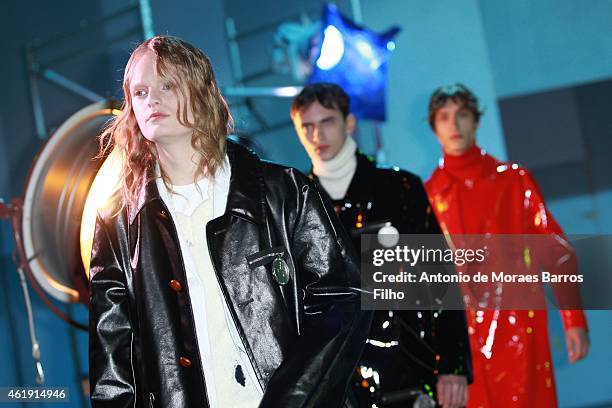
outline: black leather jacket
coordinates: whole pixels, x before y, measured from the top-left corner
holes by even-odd
[[[471,357],[465,312],[448,310],[438,312],[401,310],[392,312],[376,310],[368,338],[383,343],[396,342],[394,347],[377,347],[371,341],[366,345],[359,365],[372,368],[379,376],[375,383],[359,374],[353,380],[360,407],[370,407],[374,404],[389,406],[407,406],[405,401],[401,402],[401,395],[410,395],[406,390],[419,388],[422,393],[434,392],[438,374],[464,375],[472,383],[472,372]],[[383,168],[358,151],[356,170],[344,198],[333,202],[340,219],[352,238],[354,248],[360,252],[362,234],[376,234],[386,223],[390,223],[402,234],[442,234],[441,230],[428,200],[423,184],[418,176],[398,168]],[[398,399],[397,405],[390,404],[393,399]],[[311,172],[310,177],[317,180]]]
[[[228,155],[231,166],[231,177],[226,213],[206,224],[209,251],[224,297],[261,386],[265,391],[261,407],[337,407],[343,405],[348,382],[358,360],[372,315],[359,311],[359,272],[350,244],[329,203],[322,199],[315,185],[296,170],[263,162],[244,148],[228,142]],[[91,401],[94,407],[207,407],[206,384],[198,349],[185,269],[174,224],[153,180],[144,185],[136,208],[115,215],[111,205],[98,215],[91,261],[90,366]],[[279,253],[290,268],[290,282],[282,286],[272,277],[270,264]]]

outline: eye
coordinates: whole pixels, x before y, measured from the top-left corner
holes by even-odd
[[[164,83],[162,86],[162,90],[167,91],[172,89],[172,85],[169,83]]]
[[[147,94],[146,90],[142,89],[138,89],[134,91],[134,96],[137,97],[145,97]]]

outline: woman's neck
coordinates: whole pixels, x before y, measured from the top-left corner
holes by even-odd
[[[176,185],[185,185],[195,183],[199,170],[199,162],[197,153],[190,145],[176,143],[172,144],[156,145],[160,166],[169,179],[171,184]],[[202,179],[203,176],[197,177]]]

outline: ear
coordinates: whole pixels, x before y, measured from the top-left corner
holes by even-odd
[[[351,135],[354,133],[356,125],[356,117],[351,113],[349,113],[345,119],[345,124],[346,130],[349,135]]]

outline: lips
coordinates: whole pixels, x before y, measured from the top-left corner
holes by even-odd
[[[169,116],[169,115],[159,112],[153,112],[147,119],[147,121],[151,121]]]
[[[320,145],[315,147],[315,151],[320,154],[326,151],[329,147],[328,145]]]

